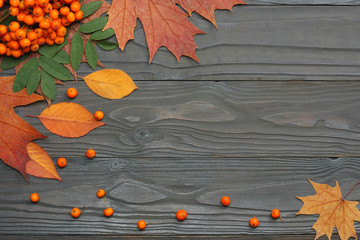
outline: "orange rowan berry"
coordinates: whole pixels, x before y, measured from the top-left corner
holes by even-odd
[[[60,26],[57,30],[56,32],[59,37],[64,37],[66,35],[67,31],[67,30],[64,26]]]
[[[32,193],[30,196],[30,200],[34,203],[38,202],[40,199],[39,194],[35,193]]]
[[[22,55],[22,53],[20,49],[14,50],[16,49],[12,50],[11,49],[11,53],[13,57],[18,58]]]
[[[101,121],[104,117],[104,113],[101,111],[99,110],[94,113],[94,117],[97,121]]]
[[[6,52],[6,56],[11,56],[12,54],[11,53],[11,49],[7,47]]]
[[[39,44],[38,43],[34,43],[36,44],[32,44],[30,47],[30,50],[34,52],[36,52],[39,48]]]
[[[35,39],[31,41],[31,45],[37,44],[38,40],[39,39]]]
[[[0,25],[0,35],[5,35],[7,32],[7,27],[4,25]]]
[[[22,48],[29,47],[31,45],[31,41],[27,38],[24,38],[20,40],[20,45]]]
[[[18,42],[19,41],[12,40],[8,42],[7,45],[11,50],[16,50],[20,48],[20,46]]]
[[[229,205],[230,205],[231,201],[229,197],[227,196],[223,196],[221,199],[221,204],[225,207]]]
[[[23,22],[24,20],[24,16],[25,18],[26,14],[22,12],[21,12],[16,16],[18,21]]]
[[[54,1],[52,5],[53,9],[60,9],[61,5],[58,1]]]
[[[4,6],[3,5],[4,1],[2,0],[0,0],[0,8]]]
[[[37,28],[35,29],[35,33],[36,33],[38,38],[42,37],[43,35],[43,29],[39,28]]]
[[[62,25],[67,26],[69,26],[71,24],[66,17],[62,17],[61,20]]]
[[[273,219],[280,218],[282,221],[282,218],[280,216],[280,210],[278,209],[274,209],[271,211],[271,215]]]
[[[20,11],[18,7],[11,7],[13,6],[9,7],[9,14],[12,16],[17,16],[18,15]]]
[[[33,29],[31,32],[30,30],[27,34],[27,38],[31,41],[36,40],[38,37],[35,31]]]
[[[8,42],[12,40],[11,35],[10,37],[10,33],[6,33],[2,38],[3,38],[3,42]]]
[[[43,9],[44,12],[46,13],[50,13],[53,8],[51,3],[48,3]]]
[[[256,228],[259,224],[259,220],[257,218],[253,217],[249,222],[250,226],[254,228]]]
[[[27,8],[32,7],[35,5],[35,0],[24,0],[25,7],[29,7]]]
[[[44,15],[41,15],[37,17],[33,17],[35,23],[39,23],[40,22],[44,19]]]
[[[51,24],[49,20],[46,18],[40,22],[39,25],[40,28],[47,29],[49,28]]]
[[[71,98],[71,99],[76,97],[77,95],[77,90],[75,88],[71,87],[72,88],[68,88],[66,93],[69,98]]]
[[[26,9],[24,2],[25,1],[20,1],[19,6],[18,6],[20,10],[22,10]]]
[[[53,33],[49,33],[48,38],[52,39],[50,40],[55,40],[57,37],[57,35],[55,31],[51,32]]]
[[[56,37],[54,41],[55,43],[59,45],[63,43],[64,41],[64,37]]]
[[[138,229],[141,230],[145,229],[147,224],[144,220],[139,220],[138,223]]]
[[[54,40],[51,39],[47,37],[45,40],[46,44],[50,46],[54,45]]]
[[[40,7],[44,7],[48,5],[47,4],[49,3],[49,0],[37,0],[38,4]]]
[[[30,51],[30,47],[28,46],[23,48],[22,47],[22,51],[25,53],[29,52]]]
[[[70,5],[73,1],[74,0],[62,0],[68,5]]]
[[[42,8],[40,7],[35,7],[34,9],[33,7],[33,12],[32,12],[35,17],[38,17],[44,15],[44,12]]]
[[[10,6],[14,7],[18,7],[20,3],[20,0],[10,0],[9,2]]]
[[[38,41],[37,41],[39,45],[44,45],[46,41],[47,40],[43,37],[38,38]]]
[[[180,221],[182,221],[186,219],[187,217],[187,212],[184,210],[183,209],[179,210],[176,214],[176,218]]]
[[[18,29],[15,33],[15,34],[18,40],[19,38],[19,40],[25,38],[26,36],[26,31],[22,29]]]
[[[2,55],[6,54],[7,49],[5,45],[6,44],[0,43],[0,55]]]
[[[83,12],[80,10],[76,12],[75,15],[76,20],[79,21],[83,19]]]
[[[91,159],[95,157],[96,154],[94,150],[92,149],[88,149],[86,153],[86,156]]]
[[[61,157],[57,159],[57,163],[58,167],[62,168],[66,166],[67,164],[67,160],[65,158]]]
[[[24,18],[24,23],[30,26],[31,25],[33,25],[35,21],[34,22],[34,18],[30,15],[26,15]]]
[[[71,22],[75,22],[76,18],[75,19],[75,14],[73,12],[69,12],[69,13],[66,17],[68,21],[68,22],[73,23]]]
[[[65,6],[64,6],[60,8],[60,12],[63,16],[67,16],[68,15],[70,11],[69,7]]]
[[[114,211],[113,210],[111,207],[109,207],[104,210],[104,215],[107,217],[111,217],[112,216]]]
[[[15,32],[11,32],[9,33],[12,40],[17,40],[17,38]]]
[[[59,18],[59,11],[55,9],[52,9],[50,12],[50,18],[53,20],[55,20]]]
[[[105,190],[103,189],[99,189],[96,194],[97,196],[97,197],[101,198],[105,196]]]
[[[76,12],[78,12],[80,10],[81,6],[82,5],[78,2],[72,2],[70,6],[71,11]]]
[[[8,27],[9,27],[10,31],[14,32],[18,30],[20,28],[20,24],[18,22],[14,21],[10,23]]]
[[[76,207],[72,209],[70,213],[72,217],[76,218],[80,217],[81,213],[80,209]]]
[[[57,19],[55,21],[54,19],[51,23],[51,27],[53,30],[57,30],[61,25],[62,27],[61,20]]]

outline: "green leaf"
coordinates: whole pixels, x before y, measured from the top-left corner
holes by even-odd
[[[87,41],[85,48],[85,50],[87,61],[91,68],[95,70],[97,66],[97,58],[98,60],[97,53],[95,47],[92,43],[91,41]]]
[[[103,2],[101,1],[95,1],[93,2],[92,2],[82,5],[80,10],[83,12],[83,18],[85,18],[96,12],[101,6]]]
[[[51,46],[47,45],[44,45],[39,48],[38,52],[44,56],[51,58],[52,58],[62,49],[65,44],[67,44],[67,43],[66,39],[62,44],[59,45],[55,44]]]
[[[108,41],[104,41],[104,40],[102,41],[97,41],[96,44],[101,48],[105,50],[112,50],[118,47],[118,44],[113,42]]]
[[[77,71],[81,63],[84,48],[83,44],[83,40],[80,35],[80,34],[76,32],[73,37],[71,44],[70,56],[71,64],[74,70]]]
[[[1,68],[2,70],[9,69],[14,67],[20,63],[24,61],[28,58],[28,54],[26,54],[19,58],[9,57],[4,57],[1,63]]]
[[[55,100],[56,94],[56,85],[54,80],[52,76],[50,76],[47,72],[43,71],[41,71],[41,89],[45,96],[52,100]]]
[[[103,40],[108,38],[114,35],[114,32],[112,28],[108,28],[110,29],[106,29],[105,31],[101,31],[101,30],[94,33],[90,36],[90,40]]]
[[[30,76],[28,82],[26,86],[27,91],[29,95],[33,94],[37,88],[39,84],[41,77],[41,75],[39,70],[35,70]]]
[[[36,71],[39,65],[36,58],[30,58],[32,59],[28,60],[18,72],[16,75],[13,85],[13,90],[14,92],[18,92],[20,91],[26,86],[29,79],[29,76],[35,71]]]
[[[63,50],[60,50],[53,58],[53,60],[57,61],[57,62],[62,64],[66,64],[70,63],[70,58],[67,53]]]
[[[39,64],[43,70],[47,72],[49,74],[58,79],[66,81],[71,79],[71,75],[69,71],[61,64],[57,62],[50,58],[44,56],[40,56],[39,59]]]
[[[2,25],[8,26],[12,21],[16,21],[16,16],[7,15],[9,14],[8,8],[3,14],[1,17],[2,18],[4,16],[6,16],[1,22]]]
[[[90,21],[80,26],[80,27],[78,30],[79,32],[84,33],[91,33],[100,30],[104,28],[108,20],[108,17],[101,17]]]

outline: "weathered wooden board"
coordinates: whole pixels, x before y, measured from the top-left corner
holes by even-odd
[[[91,159],[68,157],[68,167],[58,170],[64,182],[33,178],[27,184],[20,174],[1,163],[0,174],[3,181],[0,181],[0,233],[5,234],[67,234],[150,235],[205,235],[268,234],[272,235],[293,234],[315,234],[311,227],[318,216],[295,215],[303,204],[295,197],[310,195],[315,193],[307,178],[334,186],[337,179],[345,195],[360,178],[360,158],[340,158],[336,159],[322,158],[179,158],[95,158]],[[73,206],[81,207],[85,205],[85,211],[79,219],[72,219],[69,213]],[[187,209],[189,219],[179,223],[175,218],[175,212],[180,209]],[[268,215],[273,208],[281,209],[284,221],[274,220]],[[137,231],[136,224],[139,219],[144,219],[150,224],[144,232]],[[249,219],[255,215],[260,219],[260,226],[254,230],[248,226]],[[233,201],[227,209],[218,202],[223,195],[229,195]],[[105,218],[102,212],[105,205],[113,207],[116,213],[110,218]],[[29,202],[29,195],[33,192],[39,192],[41,200],[36,204]],[[99,187],[107,190],[106,200],[97,198],[96,192]],[[354,191],[347,200],[360,200],[360,191]]]
[[[73,100],[69,100],[65,94],[67,87],[58,85],[58,94],[56,102],[69,101],[77,102],[93,113],[100,107],[105,114],[104,122],[108,125],[94,130],[84,137],[72,139],[59,137],[46,130],[37,118],[29,118],[24,115],[38,115],[47,106],[45,102],[24,107],[16,108],[16,112],[48,138],[35,141],[47,149],[52,156],[58,157],[65,153],[69,156],[83,157],[87,148],[94,148],[100,157],[200,157],[233,156],[237,157],[258,156],[318,156],[331,157],[360,155],[360,136],[359,132],[360,112],[360,83],[354,82],[327,83],[321,82],[269,82],[253,81],[227,82],[193,81],[159,81],[147,82],[135,81],[139,88],[128,97],[118,100],[110,100],[99,97],[89,90],[84,82],[72,82],[67,85],[78,88],[79,96]]]
[[[193,23],[208,34],[199,35],[195,37],[195,41],[199,48],[196,52],[200,63],[183,56],[178,63],[173,55],[165,48],[160,49],[151,64],[148,63],[149,55],[142,26],[139,21],[135,34],[135,41],[130,41],[122,53],[119,49],[107,52],[99,50],[100,59],[106,67],[121,69],[130,74],[135,80],[271,80],[360,80],[360,6],[343,7],[323,6],[235,6],[232,14],[228,11],[216,11],[216,17],[219,28],[218,30],[206,20],[196,15],[191,19]],[[84,63],[78,71],[79,75],[84,75],[93,71]],[[7,70],[7,74],[12,72]]]
[[[360,5],[360,1],[358,0],[290,0],[292,1],[286,0],[245,0],[245,2],[249,5],[300,5],[336,5],[349,6]]]

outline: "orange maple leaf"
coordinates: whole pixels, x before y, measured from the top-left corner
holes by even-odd
[[[302,214],[320,214],[319,218],[313,226],[316,232],[316,239],[323,235],[327,235],[328,239],[331,239],[332,234],[334,227],[336,227],[339,235],[342,240],[348,239],[351,237],[358,239],[354,225],[354,221],[360,221],[360,212],[357,207],[358,202],[354,201],[349,201],[342,198],[341,191],[337,181],[335,187],[332,187],[326,184],[320,184],[309,180],[317,193],[316,195],[304,197],[296,197],[305,202],[303,206],[297,214],[297,215]]]
[[[237,4],[246,4],[241,0],[209,0],[205,1],[201,0],[113,0],[111,7],[108,13],[109,19],[107,24],[104,29],[113,28],[119,44],[120,49],[124,50],[125,46],[130,39],[134,39],[134,31],[138,17],[143,24],[150,56],[150,63],[159,47],[165,46],[174,54],[178,61],[182,55],[190,57],[197,61],[199,61],[195,53],[196,46],[194,42],[194,36],[203,32],[193,25],[188,19],[188,15],[195,11],[210,21],[216,26],[214,11],[217,9],[230,9]],[[178,4],[184,8],[188,14],[175,5]]]
[[[25,89],[17,93],[13,93],[12,88],[15,76],[8,77],[0,77],[0,150],[0,158],[8,165],[16,169],[23,174],[26,180],[27,178],[25,166],[27,162],[30,158],[27,151],[27,146],[30,141],[39,138],[47,138],[36,130],[30,125],[18,116],[16,114],[13,107],[29,104],[44,99],[42,96],[34,94],[29,96]]]

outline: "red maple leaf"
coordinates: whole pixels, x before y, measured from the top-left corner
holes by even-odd
[[[206,18],[216,26],[214,11],[217,9],[226,9],[230,10],[235,4],[247,4],[241,0],[149,0],[113,0],[111,7],[108,13],[109,19],[107,24],[104,29],[113,28],[115,33],[121,50],[124,50],[126,44],[130,39],[134,39],[134,31],[136,24],[136,19],[139,18],[143,25],[149,50],[151,62],[156,52],[161,46],[165,46],[174,54],[178,61],[182,55],[190,57],[198,61],[195,52],[196,46],[193,39],[195,35],[203,32],[196,27],[186,18],[194,11]],[[184,13],[176,4],[180,5],[188,14]]]
[[[17,106],[26,105],[44,99],[42,96],[35,94],[29,96],[25,89],[17,93],[13,93],[12,88],[15,76],[11,76],[9,77],[0,77],[0,150],[0,158],[8,165],[16,169],[23,174],[26,180],[27,178],[25,167],[27,162],[30,158],[27,151],[27,146],[30,141],[39,138],[47,138],[43,135],[36,130],[30,125],[18,116],[16,114],[13,108]]]

